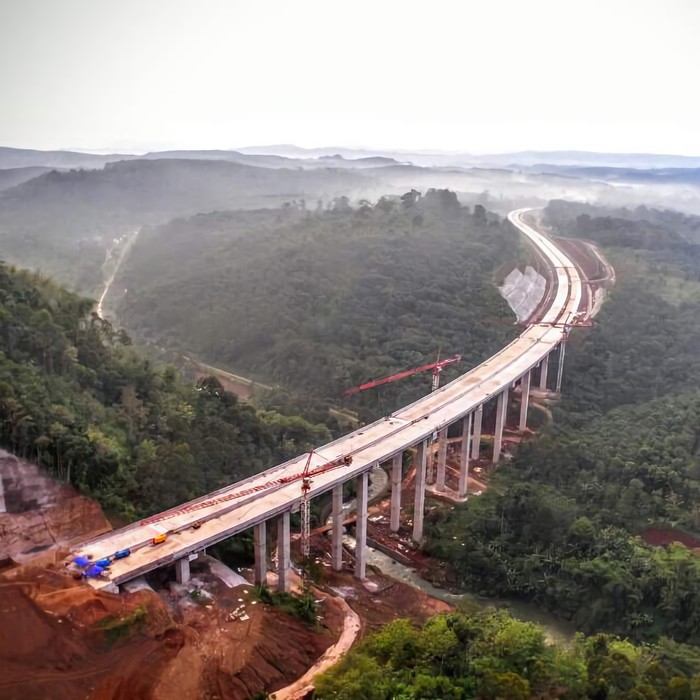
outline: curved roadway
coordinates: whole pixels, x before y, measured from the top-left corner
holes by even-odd
[[[500,393],[537,365],[562,341],[581,303],[582,282],[575,264],[549,239],[524,222],[523,215],[529,209],[521,209],[509,213],[508,218],[537,249],[552,270],[554,283],[550,293],[550,304],[538,322],[527,327],[519,337],[483,363],[448,384],[390,415],[315,450],[311,468],[346,455],[352,455],[352,464],[314,476],[310,496],[319,495],[409,448],[465,416]],[[109,580],[90,581],[98,588],[119,584],[207,547],[286,511],[297,509],[300,498],[300,480],[280,485],[276,480],[301,473],[308,457],[308,453],[252,477],[160,514],[107,534],[80,547],[80,552],[98,559],[130,547],[132,556],[112,562]],[[168,540],[156,546],[150,546],[152,538],[161,532],[168,532]],[[192,528],[193,523],[201,523],[197,529]]]

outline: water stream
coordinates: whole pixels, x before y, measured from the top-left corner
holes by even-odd
[[[443,588],[438,588],[423,578],[412,568],[371,547],[367,547],[367,563],[391,578],[421,591],[432,597],[454,606],[465,603],[485,608],[508,609],[514,618],[526,622],[533,622],[541,625],[544,629],[546,639],[550,642],[564,644],[570,643],[576,631],[572,625],[540,609],[535,605],[516,600],[504,598],[491,598],[480,596],[467,592],[453,593]],[[370,471],[370,482],[368,490],[368,501],[373,501],[382,496],[388,485],[388,474],[380,467]],[[357,507],[354,499],[343,504],[343,518],[347,517]],[[356,543],[355,538],[346,533],[342,536],[344,544],[350,549],[354,551]]]
[[[367,560],[368,564],[375,567],[387,576],[422,591],[430,596],[456,606],[463,602],[485,608],[507,608],[515,619],[527,622],[535,622],[543,627],[548,641],[566,644],[570,642],[576,631],[571,624],[561,620],[531,604],[520,601],[502,598],[489,598],[466,592],[460,593],[453,593],[445,589],[435,587],[431,583],[424,579],[413,569],[368,546]],[[347,536],[348,544],[354,547],[354,539]]]

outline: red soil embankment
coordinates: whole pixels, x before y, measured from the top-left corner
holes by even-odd
[[[644,542],[653,546],[659,546],[668,545],[676,542],[682,544],[690,549],[696,549],[700,548],[700,538],[688,533],[668,528],[650,528],[642,533],[641,536]]]

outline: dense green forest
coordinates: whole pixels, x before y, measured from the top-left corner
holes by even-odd
[[[326,426],[311,425],[301,418],[285,416],[270,411],[260,414],[223,390],[215,379],[203,379],[196,387],[183,383],[174,367],[156,368],[132,348],[125,332],[117,332],[92,311],[95,302],[75,295],[39,275],[0,264],[0,443],[14,453],[46,467],[51,474],[98,498],[106,508],[129,519],[155,512],[250,475],[329,438]]]
[[[532,698],[647,700],[691,700],[700,689],[700,654],[697,649],[663,639],[658,644],[639,646],[602,633],[586,638],[580,634],[567,648],[546,643],[542,628],[535,624],[516,621],[505,612],[477,612],[436,616],[418,630],[406,620],[395,621],[357,645],[336,667],[315,680],[317,700],[417,700],[427,698],[454,700],[477,698],[485,700],[528,700]]]
[[[398,198],[382,198],[374,207],[365,201],[354,210],[343,197],[336,200],[332,209],[309,211],[303,203],[281,209],[201,215],[143,231],[115,282],[116,292],[127,290],[118,308],[119,319],[138,337],[147,337],[163,347],[176,348],[270,384],[280,384],[295,393],[341,406],[343,391],[371,379],[434,361],[439,350],[445,356],[461,353],[464,359],[448,378],[479,363],[517,334],[512,313],[496,289],[496,270],[505,263],[525,256],[510,225],[476,205],[473,211],[461,206],[453,192],[431,190],[422,198],[415,191]],[[431,378],[422,375],[363,394],[342,404],[359,410],[365,419],[387,412],[426,393]]]
[[[41,270],[73,288],[88,294],[96,294],[102,282],[101,268],[112,239],[132,232],[145,225],[166,222],[174,217],[224,209],[279,206],[286,201],[305,197],[315,202],[318,197],[327,200],[341,193],[363,192],[375,187],[373,176],[353,171],[328,168],[311,170],[253,167],[231,162],[165,159],[161,160],[136,160],[108,163],[103,169],[91,170],[52,171],[0,192],[0,249],[7,261],[18,266]]]
[[[567,356],[563,399],[554,411],[554,423],[544,434],[518,450],[514,460],[496,471],[488,493],[433,520],[427,551],[451,564],[461,583],[483,593],[522,597],[575,622],[584,631],[606,630],[640,640],[669,635],[680,641],[700,643],[700,559],[680,544],[656,549],[645,545],[638,535],[651,525],[672,526],[700,533],[700,325],[700,298],[692,292],[698,285],[689,271],[699,258],[696,245],[679,240],[672,233],[681,231],[674,213],[654,212],[631,228],[611,226],[608,212],[586,220],[587,237],[615,247],[606,249],[615,259],[618,282],[591,331],[573,331]],[[578,205],[557,204],[548,212],[550,225],[569,225]],[[639,233],[666,227],[669,243],[660,247],[657,238]],[[697,227],[699,221],[684,217],[687,231]]]

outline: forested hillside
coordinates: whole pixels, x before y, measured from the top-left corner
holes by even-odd
[[[547,643],[542,628],[534,624],[516,621],[505,612],[484,612],[470,614],[456,613],[435,617],[420,629],[413,627],[408,620],[398,620],[365,640],[330,671],[315,681],[317,700],[386,700],[390,698],[457,700],[472,698],[488,700],[517,700],[566,698],[572,700],[616,698],[631,700],[691,700],[700,688],[700,654],[697,650],[665,639],[652,646],[640,646],[603,634],[587,638],[578,637],[566,648]]]
[[[315,205],[317,198],[330,199],[339,194],[361,193],[373,187],[371,177],[348,170],[325,169],[313,170],[260,168],[229,162],[167,159],[163,160],[135,160],[111,163],[99,170],[52,171],[0,193],[0,247],[6,260],[14,264],[40,270],[79,290],[94,295],[102,282],[101,269],[110,240],[145,225],[165,222],[174,217],[224,209],[279,206],[286,201],[306,198]]]
[[[111,511],[132,518],[154,512],[248,476],[330,437],[323,426],[314,426],[297,417],[286,417],[270,412],[260,415],[223,390],[216,380],[205,379],[195,387],[182,383],[174,367],[156,368],[131,348],[128,337],[101,320],[91,311],[95,302],[77,296],[38,275],[0,264],[0,443],[18,455],[46,467],[51,474],[98,498]]]
[[[177,348],[271,384],[279,384],[301,394],[339,405],[344,390],[372,379],[433,361],[440,350],[443,357],[460,352],[465,360],[453,370],[456,375],[475,365],[515,335],[514,317],[496,290],[496,269],[524,254],[510,225],[477,206],[473,212],[460,206],[453,192],[432,190],[422,199],[414,192],[399,200],[382,198],[374,207],[367,203],[354,210],[341,198],[331,211],[312,211],[292,207],[274,211],[230,212],[201,215],[143,231],[114,285],[127,291],[118,307],[119,319],[138,336],[149,338],[166,348]],[[366,417],[387,411],[426,392],[430,378],[423,375],[361,395],[345,405],[366,410]]]
[[[652,525],[665,525],[700,533],[700,325],[700,287],[690,271],[698,264],[698,248],[684,241],[680,253],[675,214],[649,213],[649,218],[621,226],[611,225],[609,211],[585,220],[589,237],[609,244],[612,230],[624,230],[625,248],[605,248],[615,263],[618,281],[593,330],[573,332],[567,353],[563,400],[555,411],[553,427],[531,443],[520,448],[512,463],[501,466],[486,494],[449,513],[445,520],[433,523],[428,551],[453,564],[460,580],[476,590],[528,599],[574,622],[585,631],[607,630],[639,639],[655,639],[660,633],[700,645],[700,559],[681,545],[653,549],[636,536]],[[550,224],[563,220],[560,203],[548,211]],[[665,245],[647,232],[659,229],[668,231]],[[688,220],[685,225],[689,231],[699,222]]]

